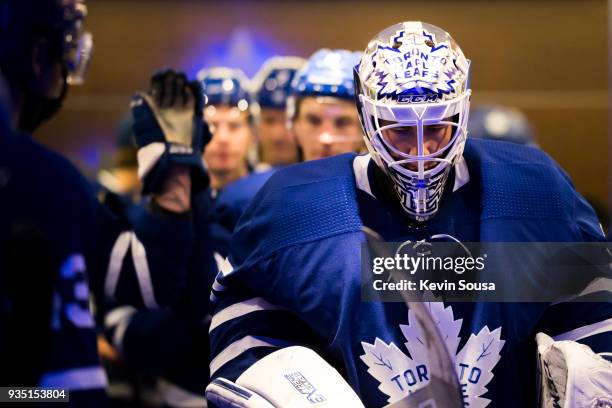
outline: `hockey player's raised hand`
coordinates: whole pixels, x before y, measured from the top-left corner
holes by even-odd
[[[194,129],[194,117],[198,114],[195,110],[195,105],[202,100],[201,90],[198,86],[198,82],[189,83],[183,73],[169,70],[155,73],[151,79],[149,92],[140,95],[149,105],[156,117],[157,121],[163,132],[167,142],[182,145],[191,145]],[[201,104],[199,114],[201,118]]]
[[[170,205],[167,209],[174,211],[188,210],[190,193],[201,190],[208,185],[208,177],[203,167],[202,153],[211,136],[207,126],[202,117],[203,95],[199,81],[188,81],[184,73],[171,70],[165,70],[152,75],[149,91],[137,94],[132,101],[132,111],[134,118],[133,132],[139,149],[138,153],[139,175],[143,183],[143,194],[156,194],[157,203],[165,207],[165,203],[174,203],[179,205]],[[175,190],[188,188],[187,195],[183,191],[177,195]],[[174,198],[167,200],[163,196],[169,194]],[[180,180],[171,180],[180,174]]]

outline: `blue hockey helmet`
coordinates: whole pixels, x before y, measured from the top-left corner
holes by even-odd
[[[537,147],[538,146],[533,129],[531,124],[523,112],[518,109],[514,108],[495,105],[487,105],[472,109],[468,126],[468,133],[469,137],[476,138],[500,140]]]
[[[205,106],[212,105],[224,105],[235,106],[241,111],[246,111],[250,109],[252,101],[249,80],[241,70],[237,69],[222,67],[214,67],[207,69],[203,69],[198,72],[197,78],[202,84]]]
[[[361,53],[339,49],[332,50],[328,49],[321,49],[314,53],[308,60],[305,65],[297,74],[292,83],[292,96],[296,97],[313,96],[329,96],[348,99],[353,99],[355,95],[353,76],[353,68],[358,64]]]
[[[286,109],[286,102],[291,90],[291,83],[299,69],[303,67],[306,61],[305,59],[297,57],[283,56],[275,56],[267,60],[252,80],[255,103],[260,107],[269,108]]]

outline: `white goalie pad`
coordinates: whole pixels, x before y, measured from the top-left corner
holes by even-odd
[[[536,337],[538,352],[538,361],[540,393],[540,408],[602,407],[612,407],[612,363],[593,352],[588,346],[572,341],[555,341],[544,333],[538,333]]]
[[[317,354],[308,348],[295,346],[281,349],[269,355],[255,363],[240,376],[235,383],[221,378],[213,380],[206,390],[206,398],[220,408],[233,408],[237,407],[254,408],[293,408],[312,407],[314,403],[319,408],[343,407],[348,408],[360,408],[364,407],[357,395],[339,373]]]

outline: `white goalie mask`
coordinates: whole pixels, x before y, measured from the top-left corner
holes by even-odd
[[[467,135],[467,124],[471,91],[468,83],[469,63],[458,46],[448,33],[437,27],[423,22],[405,22],[391,26],[380,33],[370,41],[355,71],[357,105],[367,147],[376,164],[390,177],[402,207],[408,215],[418,221],[426,221],[436,213],[450,169],[458,162],[462,155]]]

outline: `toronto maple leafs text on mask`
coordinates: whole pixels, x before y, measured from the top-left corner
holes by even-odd
[[[372,261],[372,273],[379,275],[390,270],[396,270],[406,272],[413,275],[418,271],[431,271],[438,270],[453,271],[458,274],[462,274],[467,271],[471,271],[475,270],[482,271],[485,267],[486,254],[478,257],[445,257],[411,256],[407,254],[396,254],[392,257],[375,257]]]

